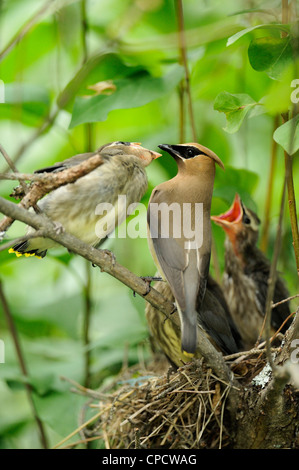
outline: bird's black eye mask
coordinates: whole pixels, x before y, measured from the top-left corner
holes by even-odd
[[[186,146],[186,150],[185,151],[184,147],[181,147],[181,154],[184,159],[188,159],[193,158],[199,155],[203,155],[207,156],[203,151],[195,147],[191,146]]]
[[[118,141],[114,143],[117,144],[129,146],[131,143],[130,142]]]
[[[199,155],[203,155],[208,156],[208,155],[198,148],[193,146],[161,144],[162,145],[158,145],[158,147],[167,152],[172,156],[175,158],[188,159],[194,158],[195,157]]]

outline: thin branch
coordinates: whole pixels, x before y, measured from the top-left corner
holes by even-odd
[[[179,100],[179,141],[182,145],[185,141],[185,97],[184,78],[179,84],[178,92]]]
[[[182,0],[175,0],[176,12],[178,24],[178,32],[180,56],[180,62],[183,66],[185,71],[185,85],[182,81],[179,88],[180,108],[180,140],[182,144],[185,138],[184,135],[184,96],[187,95],[189,116],[192,134],[192,138],[194,142],[197,142],[197,137],[193,106],[190,83],[190,77],[187,58],[187,51],[185,33],[184,23],[183,4]],[[214,240],[212,234],[212,260],[216,278],[219,283],[221,282],[220,266]]]
[[[87,62],[88,57],[87,38],[88,28],[89,30],[88,24],[86,10],[86,0],[81,0],[80,6],[81,10],[81,38],[82,42],[83,58],[82,60],[83,64]]]
[[[69,233],[58,231],[54,223],[49,219],[43,215],[29,212],[19,205],[13,203],[0,197],[0,211],[9,216],[31,226],[37,230],[43,230],[46,237],[51,239],[64,246],[70,251],[78,254],[97,266],[103,271],[113,276],[141,296],[152,305],[163,313],[168,318],[173,311],[173,303],[167,300],[157,291],[153,288],[148,286],[148,283],[128,270],[128,269],[116,262],[115,257],[111,253],[104,250],[100,250],[88,245]],[[209,367],[211,367],[220,378],[226,381],[232,381],[232,373],[224,362],[222,354],[217,351],[207,338],[203,332],[199,331],[199,351],[206,361]]]
[[[293,241],[293,245],[295,256],[298,277],[299,275],[299,237],[297,216],[296,205],[295,193],[294,189],[293,170],[293,161],[292,156],[285,151],[284,153],[285,159],[285,167],[287,183],[288,195],[288,201],[289,211],[291,226]],[[283,122],[286,122],[285,118]]]
[[[288,196],[289,214],[290,218],[293,242],[297,271],[299,277],[299,237],[296,204],[293,176],[293,162],[292,151],[288,152],[284,151],[285,163],[286,180],[287,182]],[[291,16],[291,12],[288,0],[282,0],[282,24],[288,24]],[[293,119],[293,123],[290,134],[290,147],[292,148],[295,136],[296,129],[296,125]],[[289,112],[287,112],[282,114],[283,123],[286,123],[289,119]],[[295,115],[298,108],[294,103],[293,108],[293,115]],[[280,34],[283,38],[287,35],[284,31]],[[293,52],[296,60],[297,51],[294,48]],[[294,59],[294,64],[296,63]]]
[[[185,72],[185,88],[188,99],[188,104],[190,121],[192,132],[192,137],[195,143],[197,142],[195,121],[194,117],[192,101],[190,85],[190,77],[189,73],[187,60],[186,45],[184,25],[183,7],[182,0],[175,0],[176,10],[177,14],[178,26],[179,46],[181,58],[181,63],[183,64]]]
[[[44,215],[39,215],[28,211],[19,205],[13,203],[3,198],[0,198],[0,212],[31,226],[37,230],[43,230],[45,236],[57,242],[69,250],[78,254],[92,263],[96,265],[103,271],[111,275],[123,283],[151,303],[154,307],[159,309],[168,317],[173,311],[173,303],[167,300],[157,291],[153,288],[148,289],[148,283],[141,278],[136,276],[127,269],[116,262],[112,255],[108,252],[100,250],[88,245],[69,233],[60,233],[54,223]]]
[[[33,391],[31,386],[29,382],[29,376],[24,355],[22,349],[13,317],[4,292],[2,282],[0,278],[0,299],[3,309],[4,315],[6,319],[14,344],[16,352],[17,357],[20,367],[22,373],[25,378],[24,382],[24,386],[26,390],[28,400],[36,423],[39,430],[41,442],[43,448],[47,449],[48,447],[47,439],[43,424],[38,415],[35,405],[33,397]]]
[[[299,297],[299,294],[296,294],[292,296],[282,300],[274,304],[272,304],[272,309],[282,304],[290,301],[298,297]]]
[[[42,124],[36,129],[28,140],[22,144],[21,145],[14,156],[13,160],[15,164],[27,149],[42,135],[52,126],[56,119],[59,113],[59,109],[55,109],[51,115],[47,116]],[[6,167],[3,171],[7,171]]]
[[[86,275],[86,281],[83,288],[84,308],[84,314],[83,337],[85,354],[84,361],[85,366],[84,377],[84,384],[89,389],[91,381],[91,350],[89,346],[90,344],[90,329],[92,309],[91,287],[92,273],[90,263],[85,261]],[[89,28],[87,16],[87,0],[81,0],[81,29],[82,49],[83,55],[82,62],[84,66],[88,59],[88,32]],[[85,137],[85,152],[91,152],[94,147],[94,123],[87,123],[84,125]]]
[[[9,156],[1,144],[0,145],[0,151],[7,163],[13,172],[18,173],[18,171],[14,163]],[[24,181],[21,178],[19,181],[24,193],[28,192],[28,188]]]
[[[7,45],[0,54],[0,61],[12,50],[15,45],[17,45],[30,30],[46,12],[50,7],[56,0],[47,0],[37,12],[28,20],[25,23],[13,37],[9,42]]]
[[[270,217],[273,191],[273,187],[275,172],[277,158],[277,154],[278,144],[272,137],[271,156],[270,167],[268,179],[268,185],[266,193],[266,199],[264,213],[263,223],[263,227],[261,235],[261,240],[260,247],[263,252],[267,252],[268,241],[269,235]],[[277,114],[274,119],[273,130],[272,136],[279,125],[279,117]]]
[[[284,181],[282,194],[280,208],[279,218],[275,243],[274,248],[273,256],[271,264],[268,282],[268,286],[266,302],[265,309],[265,318],[264,322],[265,326],[266,348],[267,352],[267,357],[272,370],[274,370],[274,363],[272,357],[270,345],[271,319],[272,301],[274,294],[276,280],[276,276],[277,264],[280,250],[281,242],[281,237],[283,216],[285,199],[286,189],[286,178],[284,178]]]
[[[17,180],[21,182],[22,181],[34,181],[32,182],[39,181],[47,181],[48,177],[47,173],[36,174],[28,173],[24,173],[14,172],[12,173],[0,173],[0,180],[8,180],[15,181]]]

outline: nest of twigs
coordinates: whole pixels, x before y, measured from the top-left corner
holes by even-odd
[[[80,427],[64,440],[63,443],[79,432],[82,439],[66,446],[73,446],[79,443],[99,440],[99,447],[114,449],[144,448],[153,449],[180,449],[223,448],[230,445],[230,437],[226,427],[227,416],[226,412],[227,398],[231,384],[222,382],[200,359],[189,363],[176,370],[169,367],[168,363],[160,358],[146,366],[136,366],[123,372],[114,383],[99,391],[90,390],[78,385],[73,391],[89,396],[89,400],[85,408],[89,410],[88,420],[85,413]],[[243,383],[249,381],[263,369],[266,363],[265,351],[253,350],[242,357],[227,359],[236,377]]]

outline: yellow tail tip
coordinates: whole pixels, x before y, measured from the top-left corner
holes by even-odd
[[[23,253],[16,251],[12,248],[11,247],[8,251],[11,255],[12,253],[14,254],[18,257],[24,256],[26,257],[30,257],[34,256],[39,259],[42,259],[42,257],[37,255],[34,253],[27,253],[25,252]]]
[[[11,255],[12,253],[16,255],[18,257],[22,256],[24,254],[16,251],[12,248],[11,247],[8,251]]]
[[[189,353],[184,350],[183,349],[183,354],[189,358],[192,359],[193,358],[195,354],[193,353]]]

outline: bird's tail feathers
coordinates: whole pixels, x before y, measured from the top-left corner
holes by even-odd
[[[15,245],[12,248],[8,249],[9,253],[15,253],[17,257],[23,256],[24,255],[26,257],[35,256],[38,258],[42,258],[46,256],[47,250],[31,249],[30,250],[28,241],[25,241]]]
[[[197,344],[197,327],[196,320],[195,323],[189,320],[190,317],[191,316],[182,311],[182,325],[181,332],[182,330],[181,344],[183,352],[191,357],[193,356],[196,350]],[[194,317],[196,319],[197,314],[195,311],[190,318]]]

